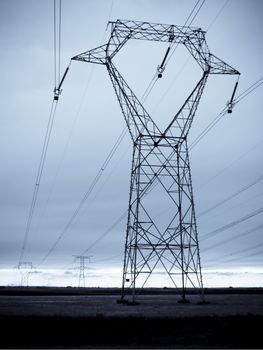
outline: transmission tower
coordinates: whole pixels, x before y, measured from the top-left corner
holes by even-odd
[[[28,287],[28,283],[29,275],[33,267],[33,266],[32,262],[28,262],[24,261],[25,262],[21,261],[23,262],[19,262],[18,267],[21,277],[21,279],[20,286],[24,286]]]
[[[78,287],[85,287],[85,269],[86,271],[85,260],[91,261],[90,260],[91,256],[78,255],[74,255],[75,259],[76,260],[74,261],[79,260],[79,282]]]
[[[160,268],[168,274],[174,286],[181,290],[182,302],[187,302],[186,295],[187,287],[198,288],[202,297],[203,287],[191,175],[187,140],[187,136],[190,128],[209,74],[219,74],[238,75],[239,72],[209,52],[205,37],[205,32],[198,28],[124,20],[118,20],[111,23],[111,34],[109,40],[106,44],[73,57],[73,60],[81,61],[105,65],[107,69],[133,142],[133,152],[125,249],[122,285],[122,295],[121,302],[135,302],[138,293],[145,285],[152,273]],[[113,58],[129,39],[166,42],[170,45],[183,44],[203,71],[202,76],[181,107],[164,130],[160,130],[158,126],[149,115],[139,99],[135,95],[113,63]],[[166,207],[173,206],[173,213],[169,216],[167,211],[166,219],[161,221],[156,212],[156,203],[159,199]],[[165,61],[169,52],[169,48],[159,69],[158,79],[162,76]]]

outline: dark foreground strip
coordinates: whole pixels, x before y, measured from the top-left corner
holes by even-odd
[[[216,316],[183,318],[150,318],[134,317],[130,318],[108,317],[99,316],[91,318],[56,317],[30,317],[16,316],[0,317],[1,327],[1,348],[93,348],[218,348],[263,348],[262,332],[263,316],[249,315],[245,316],[230,316],[220,317]]]
[[[0,295],[15,296],[37,296],[44,295],[42,296],[61,295],[82,295],[86,296],[93,295],[108,295],[121,296],[121,288],[92,288],[62,287],[6,287],[0,286]],[[215,294],[222,295],[226,294],[229,295],[235,294],[240,295],[248,295],[263,294],[263,287],[241,288],[230,288],[204,288],[205,295],[211,295]],[[180,296],[183,292],[178,288],[145,288],[140,291],[140,295],[171,295]],[[200,291],[198,289],[190,288],[186,290],[186,295],[198,295]]]

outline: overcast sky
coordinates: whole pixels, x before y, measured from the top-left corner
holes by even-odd
[[[131,139],[127,134],[77,217],[43,264],[39,265],[62,232],[100,169],[125,125],[106,67],[73,61],[63,86],[63,91],[59,101],[30,231],[22,260],[32,262],[42,279],[32,278],[33,284],[60,283],[61,275],[68,277],[67,282],[74,284],[76,279],[72,255],[80,254],[91,246],[87,253],[92,256],[90,267],[93,274],[93,285],[110,285],[110,272],[120,286],[126,224],[126,217],[96,244],[92,244],[110,228],[127,209],[132,149]],[[1,161],[0,260],[2,283],[18,283],[17,273],[13,268],[18,264],[22,246],[48,119],[53,97],[54,75],[53,0],[0,0],[1,80],[0,157]],[[262,127],[262,85],[236,105],[232,114],[227,114],[191,151],[190,156],[202,262],[205,285],[217,285],[220,272],[227,278],[222,283],[263,285],[263,269],[262,262],[263,246],[262,223],[263,213],[258,214],[233,227],[214,234],[207,238],[207,234],[238,220],[263,207],[263,181],[258,180],[263,174],[262,149],[263,144]],[[125,19],[183,25],[195,4],[196,0],[62,0],[61,74],[65,69],[71,57],[100,45],[108,40],[110,33],[106,28],[108,20]],[[263,4],[261,0],[207,0],[191,25],[207,31],[206,38],[211,52],[241,72],[237,96],[263,76],[262,64],[263,50]],[[154,120],[162,127],[172,117],[200,78],[202,72],[184,48],[178,47],[145,105]],[[141,97],[160,63],[167,48],[166,44],[132,41],[117,54],[115,61],[120,71],[137,96]],[[232,93],[236,76],[209,76],[189,137],[190,144],[225,106]],[[201,214],[250,184],[248,189],[205,214]],[[159,275],[156,285],[164,285]]]

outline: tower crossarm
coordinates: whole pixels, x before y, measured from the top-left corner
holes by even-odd
[[[191,40],[196,37],[196,33],[200,32],[205,33],[199,28],[166,24],[153,23],[147,22],[136,21],[128,20],[121,20],[119,19],[115,22],[109,22],[111,25],[111,37],[116,36],[123,38],[127,37],[129,35],[131,39],[143,40],[163,42],[168,42],[173,43],[184,44],[185,40]],[[204,40],[203,36],[200,40]]]
[[[237,70],[232,67],[216,56],[210,53],[205,37],[206,32],[199,28],[184,26],[173,25],[125,20],[118,20],[114,22],[109,22],[111,25],[111,34],[107,43],[96,48],[85,52],[71,58],[75,60],[101,64],[107,64],[108,60],[113,58],[116,54],[130,38],[131,39],[164,42],[168,42],[172,44],[183,44],[204,72],[208,70],[210,74],[240,74]]]
[[[210,53],[209,56],[209,60],[210,74],[221,74],[236,75],[240,75],[240,72],[235,69],[214,55]]]
[[[90,63],[101,64],[106,64],[106,56],[107,44],[105,44],[91,50],[84,52],[73,57],[72,56],[72,60],[81,61]]]
[[[89,63],[94,63],[99,64],[106,65],[108,61],[112,59],[113,57],[123,46],[130,38],[130,34],[128,34],[124,37],[125,38],[114,35],[113,36],[114,32],[112,34],[108,42],[108,43],[82,53],[73,57],[72,60],[88,62]]]
[[[208,46],[205,39],[205,32],[201,31],[196,31],[195,37],[187,38],[183,43],[192,56],[196,61],[204,72],[209,71],[209,74],[219,74],[238,75],[241,73],[219,58],[214,55],[210,53]]]

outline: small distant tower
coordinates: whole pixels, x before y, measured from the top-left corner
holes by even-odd
[[[90,263],[90,260],[91,256],[77,255],[72,255],[75,257],[75,261],[79,260],[80,264],[79,265],[79,280],[78,287],[85,287],[85,272],[86,268],[85,264],[85,260],[88,260]]]
[[[21,275],[21,279],[20,286],[24,286],[28,287],[28,283],[29,275],[33,267],[33,266],[32,262],[28,262],[24,261],[25,262],[19,262],[18,267],[19,271]]]

